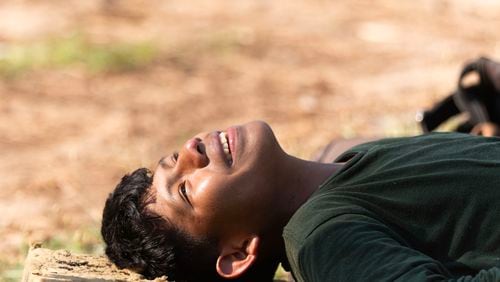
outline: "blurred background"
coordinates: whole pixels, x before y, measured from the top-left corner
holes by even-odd
[[[142,0],[0,0],[0,239],[0,281],[18,281],[29,242],[42,242],[48,248],[65,248],[79,252],[102,253],[99,231],[101,212],[105,198],[123,174],[141,166],[153,167],[160,157],[175,150],[188,138],[201,131],[218,129],[255,119],[263,119],[270,123],[286,151],[308,159],[316,150],[334,138],[414,135],[420,132],[414,120],[415,113],[448,95],[455,87],[460,69],[465,62],[480,55],[500,59],[500,2],[493,0],[430,0],[410,1],[388,0],[274,0],[196,0],[190,1]]]

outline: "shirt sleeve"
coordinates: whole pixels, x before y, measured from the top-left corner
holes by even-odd
[[[326,222],[317,227],[305,240],[298,254],[298,271],[293,272],[298,281],[313,282],[336,281],[457,281],[464,282],[487,281],[500,281],[500,269],[494,267],[490,269],[480,271],[474,276],[454,277],[442,263],[412,248],[394,231],[377,220],[361,215],[342,215]]]

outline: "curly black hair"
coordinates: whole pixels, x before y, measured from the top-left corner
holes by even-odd
[[[101,233],[106,245],[106,256],[120,268],[127,268],[140,273],[149,279],[166,275],[170,281],[227,281],[217,274],[215,266],[218,255],[217,245],[218,241],[213,237],[195,238],[177,228],[168,219],[164,218],[147,208],[148,205],[155,202],[155,197],[148,192],[152,184],[152,174],[147,168],[140,168],[122,178],[121,181],[107,199],[103,213]],[[244,277],[232,281],[272,281],[273,276],[279,262],[275,261],[263,260],[256,263]]]

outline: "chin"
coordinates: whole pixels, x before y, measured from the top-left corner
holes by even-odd
[[[246,130],[249,141],[256,143],[266,142],[270,141],[270,139],[275,141],[277,139],[276,138],[272,129],[269,124],[264,121],[256,120],[258,121],[254,121],[244,124],[243,126]]]
[[[260,120],[256,120],[247,123],[242,126],[247,127],[257,131],[269,131],[274,135],[271,128],[269,124],[264,121]]]
[[[253,121],[243,125],[247,134],[247,142],[248,148],[250,153],[255,156],[262,155],[269,157],[273,156],[282,152],[282,150],[278,142],[272,129],[269,124],[263,121],[257,120],[259,121]]]

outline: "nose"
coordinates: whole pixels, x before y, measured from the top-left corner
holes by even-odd
[[[178,165],[177,167],[185,172],[185,173],[195,169],[202,168],[208,165],[209,160],[205,152],[205,147],[200,138],[192,138],[185,143],[180,152],[178,161]]]

